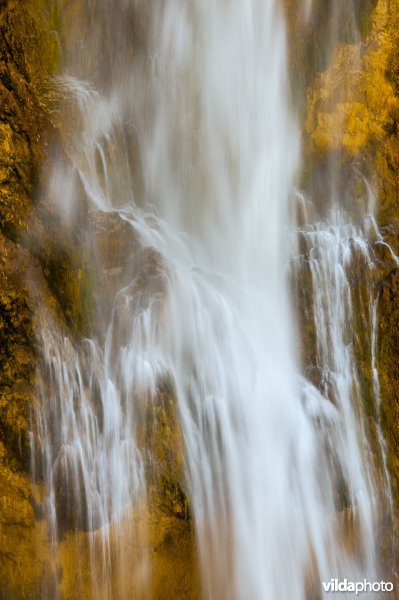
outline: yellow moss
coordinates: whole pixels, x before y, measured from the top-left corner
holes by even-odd
[[[44,521],[36,520],[30,499],[32,491],[31,484],[27,477],[11,470],[7,462],[7,451],[0,441],[0,570],[1,592],[7,595],[8,591],[15,600],[31,597],[32,592],[39,593],[41,579],[45,580],[49,555],[47,527]]]
[[[58,571],[60,578],[60,590],[65,600],[100,600],[108,598],[126,598],[163,600],[167,598],[193,600],[200,598],[193,534],[188,523],[179,519],[168,516],[155,507],[149,509],[147,505],[137,507],[117,525],[110,526],[107,560],[103,562],[103,532],[99,531],[89,534],[82,532],[68,534],[59,546],[58,561]],[[110,572],[104,572],[104,565],[110,567]]]
[[[332,63],[329,68],[318,77],[308,94],[306,130],[312,141],[315,150],[344,150],[352,156],[372,142],[380,143],[384,140],[386,128],[390,121],[393,110],[399,108],[398,99],[391,83],[386,76],[389,62],[395,43],[395,33],[393,26],[398,24],[392,22],[392,15],[399,9],[392,6],[392,2],[388,5],[388,0],[379,0],[373,15],[370,34],[364,42],[352,45],[339,45],[335,52]]]

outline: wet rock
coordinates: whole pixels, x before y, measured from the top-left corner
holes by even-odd
[[[133,227],[116,212],[111,212],[89,211],[89,226],[93,234],[94,239],[94,243],[105,278],[110,281],[110,285],[115,286],[121,286],[128,281],[131,274],[131,267],[129,273],[129,267],[138,248],[138,241]]]
[[[377,269],[378,271],[377,277],[379,281],[386,279],[393,270],[397,269],[398,265],[397,261],[392,249],[389,244],[382,240],[377,240],[373,245],[374,257],[375,255]]]
[[[119,290],[112,301],[113,314],[112,319],[112,342],[114,350],[114,356],[118,356],[118,349],[127,346],[133,341],[133,330],[136,325],[137,319],[147,311],[151,311],[151,318],[147,320],[155,331],[162,318],[162,310],[167,290],[167,277],[168,271],[163,258],[158,251],[149,246],[140,248],[133,256],[124,275],[130,282]]]
[[[0,267],[0,437],[8,452],[8,456],[20,469],[27,469],[29,464],[29,441],[28,436],[30,407],[34,393],[33,383],[35,370],[35,344],[32,319],[32,309],[27,288],[24,281],[25,271],[21,255],[17,247],[0,236],[0,255],[7,264]]]
[[[185,454],[183,436],[173,383],[167,375],[159,379],[156,396],[151,406],[147,406],[147,410],[145,414],[146,425],[145,444],[150,468],[151,494],[152,500],[164,513],[179,519],[189,519],[189,506],[185,486],[184,459]]]
[[[322,396],[330,401],[333,405],[337,406],[335,384],[334,379],[331,373],[328,369],[320,367],[316,365],[308,365],[305,367],[304,374],[305,376],[314,386],[322,395]]]
[[[38,342],[35,334],[37,314],[44,316],[47,309],[52,310],[55,306],[38,265],[25,249],[0,235],[0,480],[0,568],[1,592],[6,600],[38,597],[43,581],[51,587],[51,574],[47,526],[43,518],[41,494],[34,491],[36,487],[28,475],[30,468],[30,442],[29,437],[31,412],[36,400],[36,355]],[[28,282],[32,278],[35,282],[35,292],[29,289]]]
[[[388,441],[390,466],[395,493],[396,502],[399,502],[399,461],[397,451],[399,444],[399,323],[399,269],[395,269],[382,283],[379,296],[378,353],[378,362],[382,401],[381,408],[383,428]]]

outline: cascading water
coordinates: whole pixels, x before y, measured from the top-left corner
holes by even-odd
[[[48,492],[48,511],[55,557],[59,540],[70,531],[89,531],[88,563],[77,569],[77,579],[90,572],[91,598],[132,598],[131,571],[140,572],[142,589],[150,590],[151,558],[144,552],[146,532],[134,517],[150,499],[143,413],[153,412],[163,384],[176,400],[184,439],[187,491],[197,533],[204,597],[291,600],[320,596],[321,582],[332,578],[371,579],[378,575],[373,532],[376,510],[372,463],[362,415],[360,382],[350,338],[353,300],[348,273],[352,256],[359,255],[370,261],[365,231],[347,224],[341,214],[333,211],[329,222],[301,227],[293,266],[297,276],[305,263],[311,286],[318,380],[298,365],[288,283],[291,190],[298,163],[298,134],[289,108],[283,19],[273,0],[193,1],[170,0],[160,7],[120,0],[113,3],[114,17],[109,21],[110,4],[104,0],[93,10],[91,34],[84,43],[84,61],[71,60],[57,84],[72,105],[77,124],[64,139],[66,156],[54,165],[49,194],[62,199],[62,209],[73,222],[77,197],[87,202],[89,218],[85,232],[91,256],[97,256],[100,281],[98,336],[72,342],[53,324],[43,323],[42,398],[36,416],[42,468]],[[108,222],[116,223],[125,237],[122,266],[108,267],[98,233]],[[132,11],[146,15],[147,40],[137,57],[130,41]],[[142,545],[140,564],[132,565],[133,546]],[[79,533],[74,543],[79,554]]]

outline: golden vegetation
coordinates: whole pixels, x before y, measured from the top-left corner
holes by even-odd
[[[340,44],[333,53],[332,60],[328,68],[317,76],[307,95],[307,107],[306,132],[310,139],[310,150],[314,152],[337,150],[343,150],[350,155],[376,148],[379,155],[376,159],[380,162],[387,151],[384,145],[389,139],[392,128],[396,122],[399,110],[399,99],[390,72],[397,69],[399,40],[398,30],[399,20],[399,4],[394,0],[379,0],[372,14],[370,34],[360,42]]]
[[[338,157],[338,164],[344,177],[348,165],[362,162],[362,171],[367,173],[378,193],[378,219],[383,235],[397,255],[399,251],[399,35],[399,0],[378,0],[370,16],[367,32],[360,41],[338,44],[327,67],[317,74],[307,91],[306,116],[304,130],[304,144],[308,155],[318,165],[325,163],[331,155]],[[381,253],[382,247],[375,248],[378,269],[374,273],[375,292],[379,299],[378,316],[378,366],[381,388],[381,412],[382,424],[388,447],[388,457],[396,504],[399,505],[399,462],[398,458],[399,438],[399,338],[398,269],[389,251]],[[375,436],[375,406],[371,401],[372,377],[370,366],[370,347],[361,334],[356,340],[354,348],[362,374],[362,392],[372,436]],[[356,287],[358,293],[355,299],[355,320],[361,333],[363,313],[369,301],[364,295],[364,286],[357,280]],[[380,525],[380,543],[382,548],[390,537],[387,533],[392,524],[385,520]],[[396,560],[387,546],[386,557],[389,562]],[[352,183],[348,177],[346,182],[348,188]]]

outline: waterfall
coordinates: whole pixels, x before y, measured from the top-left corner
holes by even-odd
[[[298,227],[292,217],[294,203],[302,203],[305,213],[311,203],[292,189],[299,166],[299,135],[290,103],[283,13],[273,0],[170,0],[164,3],[101,0],[95,7],[87,3],[89,34],[71,49],[63,74],[56,82],[64,100],[64,148],[53,164],[47,192],[68,227],[79,231],[91,256],[97,315],[92,337],[74,340],[61,325],[43,319],[38,406],[34,417],[38,435],[35,450],[47,491],[47,510],[57,579],[60,541],[76,552],[76,577],[92,599],[149,597],[152,568],[143,516],[151,501],[151,454],[148,450],[148,422],[158,409],[160,396],[171,402],[182,433],[184,487],[196,532],[203,596],[210,599],[299,600],[322,595],[322,583],[334,578],[375,579],[380,574],[375,545],[378,500],[372,456],[362,404],[362,383],[353,343],[357,331],[351,275],[353,260],[362,264],[367,277],[373,271],[370,216],[357,225],[334,206],[325,218],[304,218]],[[290,302],[291,279],[315,348],[313,359],[301,367],[295,309]],[[370,343],[370,365],[374,373],[372,402],[379,403],[374,337]],[[374,297],[366,326],[375,330]],[[81,203],[86,207],[87,219],[80,221]],[[384,469],[387,494],[389,498],[389,476]],[[83,551],[83,534],[87,536],[88,548]]]

